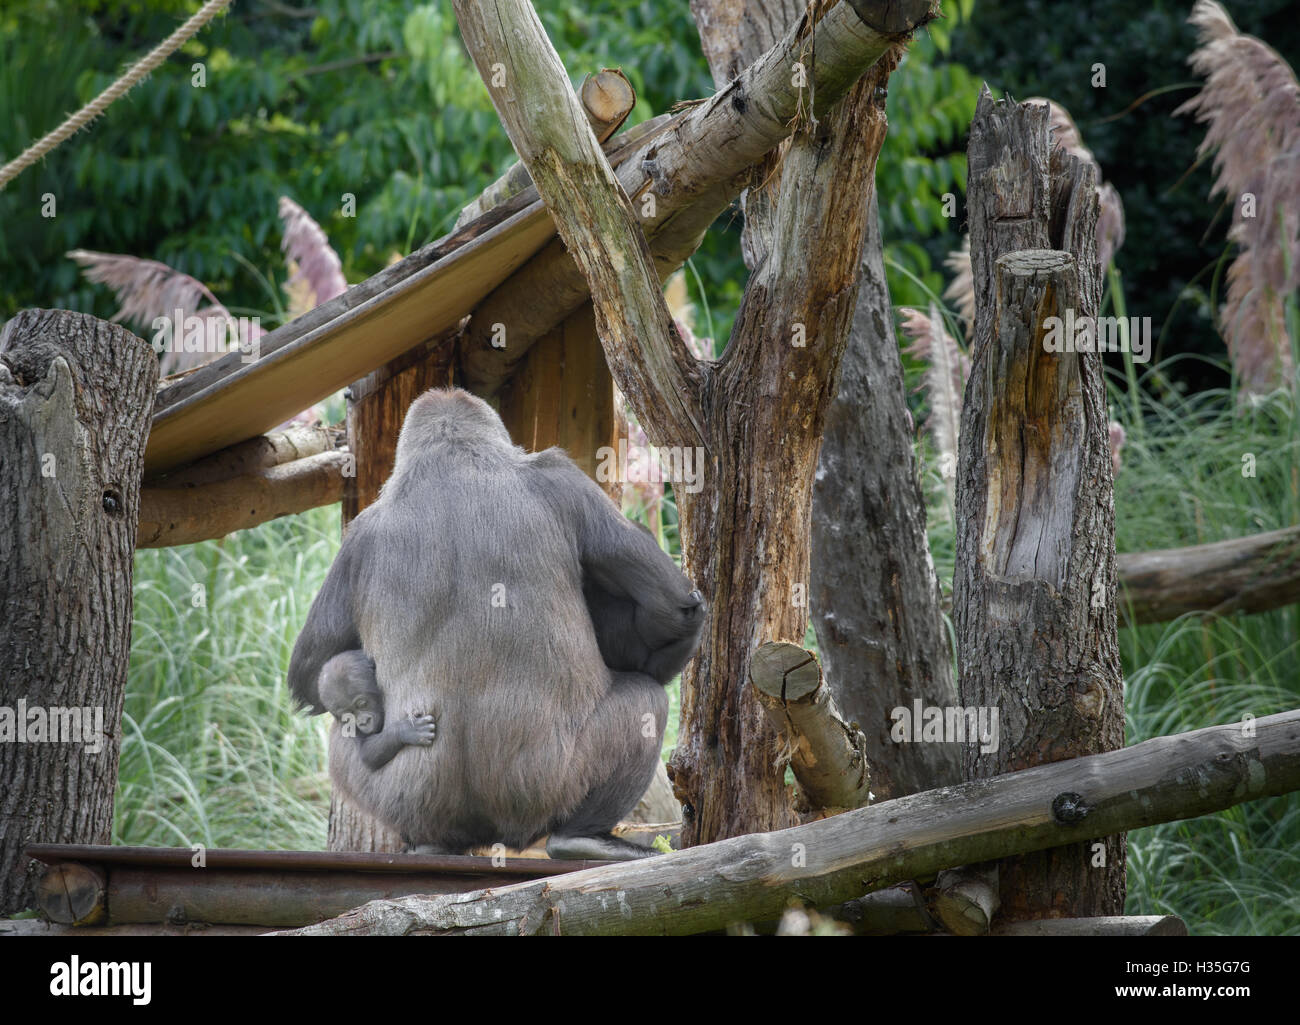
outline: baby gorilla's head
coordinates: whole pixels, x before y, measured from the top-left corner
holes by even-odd
[[[351,721],[359,735],[368,735],[381,732],[384,724],[384,711],[382,697],[377,683],[373,661],[362,650],[350,650],[336,655],[326,662],[320,673],[319,688],[321,703],[341,722]]]

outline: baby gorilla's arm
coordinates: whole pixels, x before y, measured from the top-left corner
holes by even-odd
[[[362,761],[370,770],[375,771],[387,764],[404,746],[430,746],[436,737],[436,724],[433,715],[412,715],[407,718],[386,723],[384,729],[379,733],[358,737]]]

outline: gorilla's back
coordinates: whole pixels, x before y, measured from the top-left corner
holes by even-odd
[[[573,809],[589,788],[588,767],[573,764],[573,740],[610,686],[582,594],[581,573],[574,535],[552,507],[525,483],[522,449],[467,454],[447,444],[445,456],[404,481],[397,481],[348,528],[362,531],[370,558],[361,572],[370,576],[355,593],[390,595],[386,607],[357,608],[355,614],[364,648],[374,658],[388,718],[428,712],[437,718],[437,739],[430,747],[407,747],[375,774],[361,766],[355,744],[332,744],[335,779],[347,781],[362,806],[382,802],[410,841],[458,848],[501,841],[513,846],[527,845],[547,830],[555,815]],[[388,773],[410,782],[401,788],[384,783]],[[416,497],[409,490],[418,484],[426,492]]]

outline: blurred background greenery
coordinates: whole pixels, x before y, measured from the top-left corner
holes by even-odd
[[[76,247],[161,260],[205,282],[235,314],[260,315],[268,329],[282,316],[279,195],[290,195],[324,227],[352,283],[448,231],[462,206],[512,160],[510,145],[460,44],[449,5],[376,0],[247,1],[207,28],[99,121],[0,191],[0,320],[27,306],[71,308],[109,317],[117,306],[108,290],[87,284],[64,253]],[[944,258],[964,232],[965,137],[980,82],[1018,97],[1046,95],[1065,105],[1124,201],[1129,231],[1117,261],[1129,314],[1153,317],[1161,348],[1138,402],[1129,402],[1117,364],[1111,404],[1129,434],[1116,487],[1118,548],[1129,551],[1217,540],[1300,522],[1300,459],[1294,387],[1243,411],[1232,401],[1231,372],[1212,314],[1221,298],[1227,218],[1210,198],[1210,162],[1196,159],[1202,128],[1170,112],[1199,86],[1185,62],[1196,42],[1185,3],[945,0],[945,18],[920,35],[889,85],[890,133],[878,165],[878,190],[893,302],[924,308],[945,290]],[[202,545],[137,553],[134,637],[114,838],[122,843],[323,848],[328,800],[323,723],[292,714],[283,675],[295,635],[338,545],[338,509],[330,507]],[[1195,932],[1300,934],[1300,796],[1130,834],[1129,912],[1182,914]],[[1121,633],[1130,741],[1300,706],[1300,611],[1221,619],[1198,616]],[[7,0],[0,12],[0,161],[9,159],[98,92],[198,6],[194,0]],[[686,0],[535,0],[544,23],[573,78],[605,66],[622,67],[638,91],[633,124],[713,89]],[[700,334],[725,341],[744,285],[738,207],[732,205],[693,259],[687,277]],[[1300,21],[1290,0],[1231,0],[1227,7],[1241,30],[1264,38],[1293,64],[1300,63]],[[952,574],[952,520],[927,442],[917,441],[931,506],[931,542],[945,590]],[[1241,477],[1241,455],[1258,455],[1259,477]],[[206,65],[207,88],[191,87],[194,61]],[[1106,64],[1106,88],[1092,87],[1093,63]],[[919,384],[920,365],[906,356],[909,389]],[[45,194],[56,198],[57,217],[42,215]],[[955,217],[945,217],[944,194],[956,196]],[[355,216],[344,216],[344,197],[355,196]],[[925,400],[910,395],[919,423]]]

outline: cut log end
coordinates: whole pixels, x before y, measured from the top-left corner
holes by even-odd
[[[883,35],[892,36],[905,36],[934,18],[936,14],[932,0],[904,0],[892,3],[881,3],[876,0],[847,0],[849,5],[867,27]]]
[[[814,656],[799,645],[788,642],[766,642],[758,648],[751,660],[750,677],[755,687],[771,697],[788,701],[801,700],[814,693],[821,684],[821,671]]]
[[[612,135],[630,114],[636,102],[636,94],[629,80],[619,69],[604,69],[598,73],[587,77],[580,88],[580,98],[596,136],[602,141]]]
[[[51,922],[66,925],[91,925],[103,920],[106,914],[106,877],[100,869],[75,862],[66,862],[46,867],[37,885],[37,905]]]

